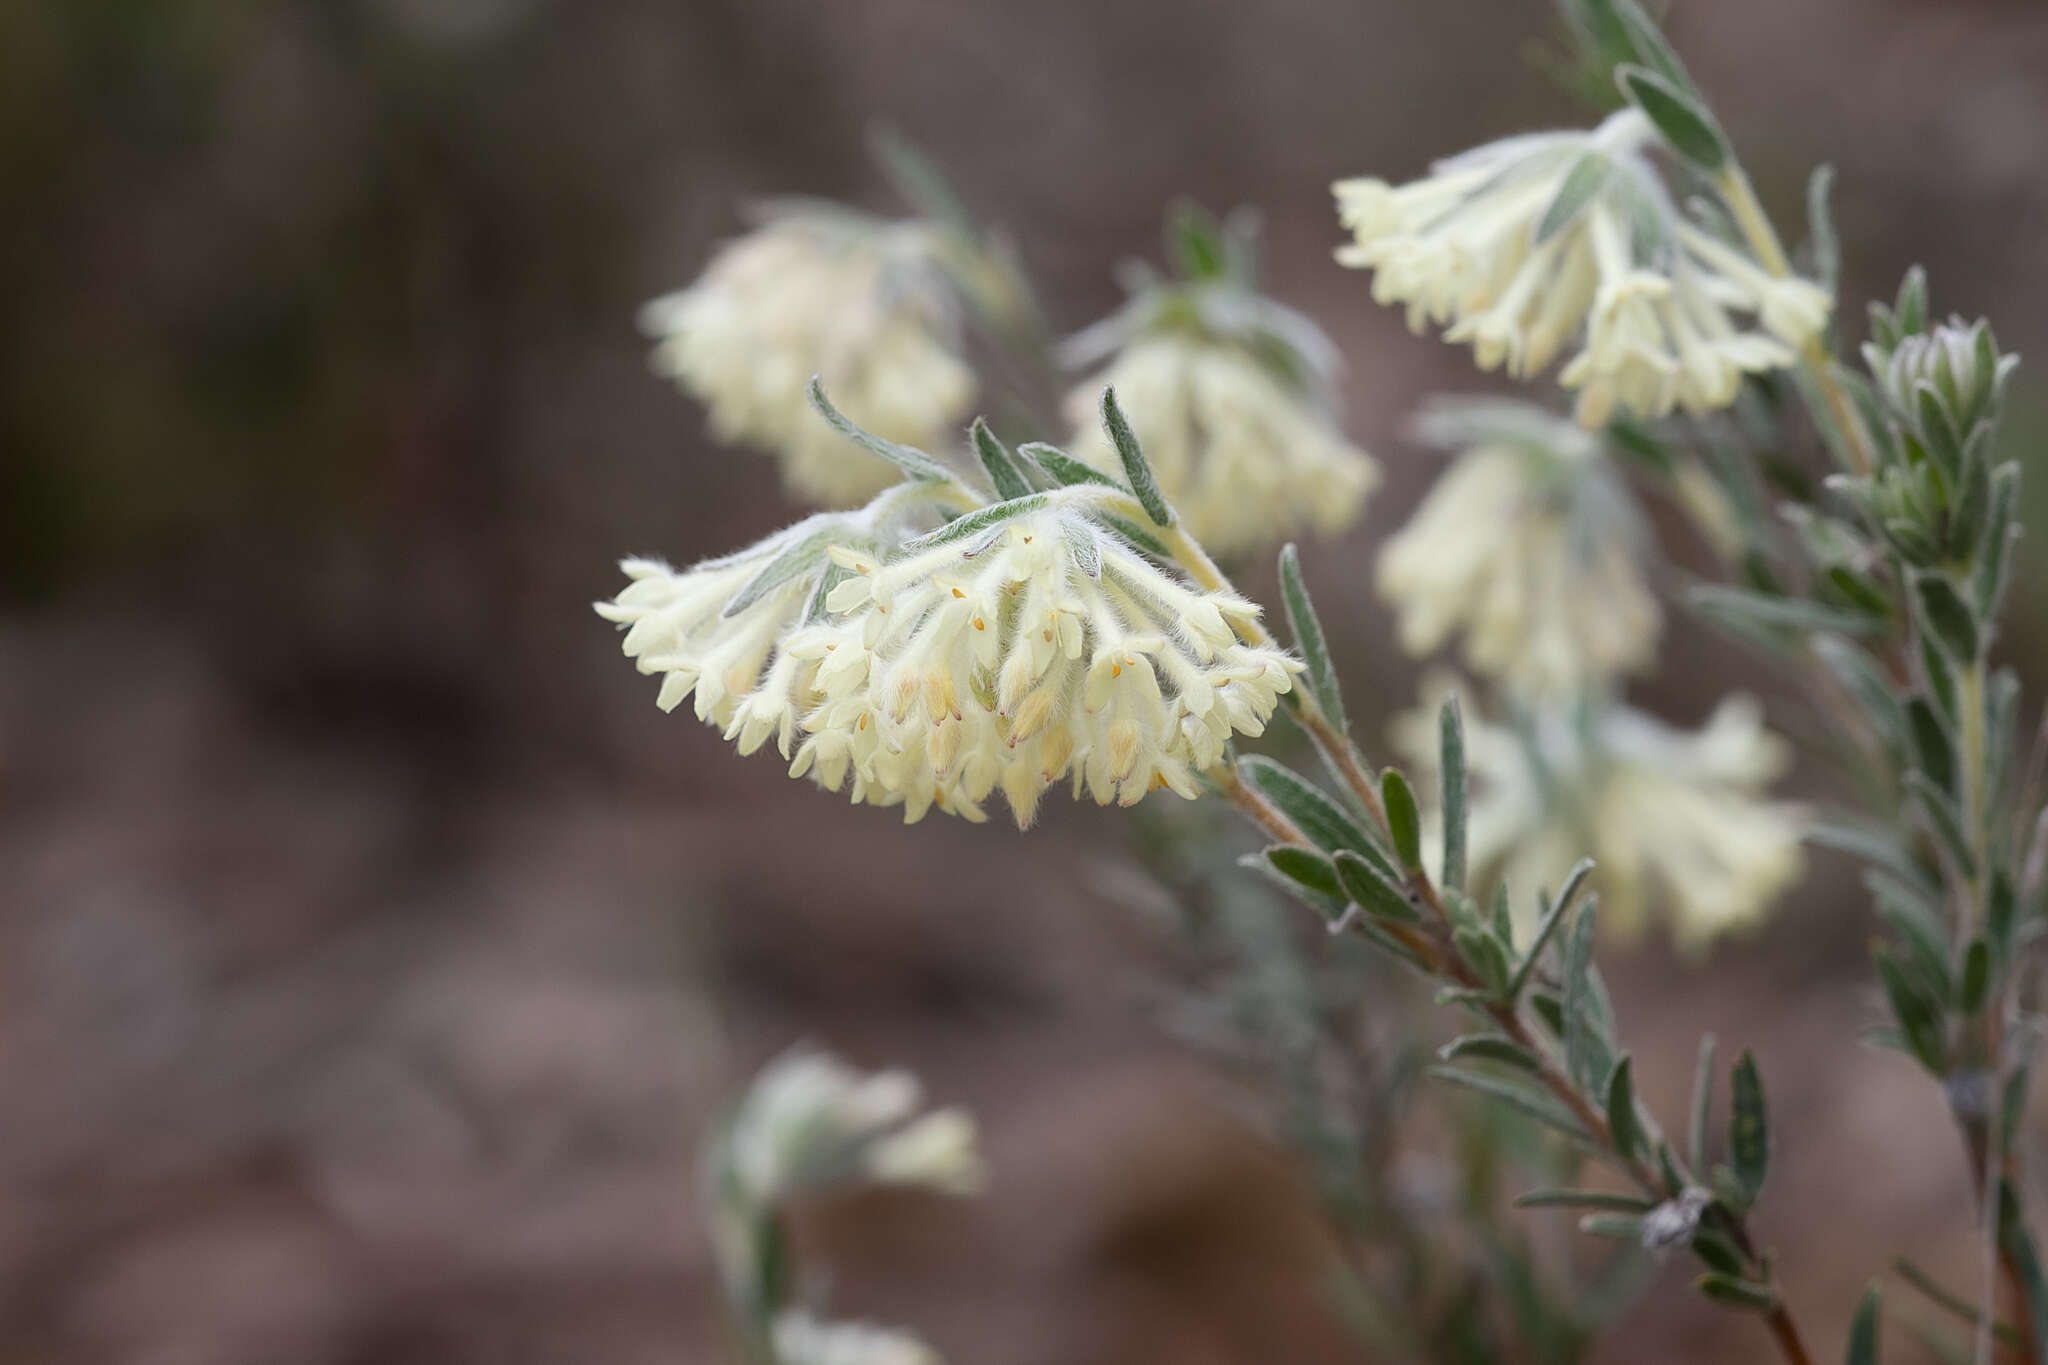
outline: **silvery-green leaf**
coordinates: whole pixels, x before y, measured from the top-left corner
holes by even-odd
[[[972,442],[999,500],[1008,500],[1026,496],[1034,491],[1008,449],[994,434],[984,419],[976,418],[970,429]]]
[[[1686,601],[1702,614],[1756,642],[1774,646],[1783,644],[1778,633],[1824,631],[1853,636],[1873,633],[1882,627],[1866,614],[1830,607],[1812,600],[1771,595],[1719,585],[1705,584],[1689,588]]]
[[[2014,523],[2014,512],[2020,473],[2018,463],[2007,463],[1991,473],[1989,505],[1985,513],[1982,534],[1977,538],[1978,557],[1970,586],[1971,602],[1980,618],[1989,621],[1995,619],[2003,596],[2013,543],[2020,533]]]
[[[1538,223],[1532,245],[1541,246],[1574,222],[1614,173],[1613,163],[1605,154],[1595,151],[1582,153],[1566,173]]]
[[[1506,1075],[1482,1074],[1443,1065],[1429,1067],[1427,1074],[1434,1078],[1474,1091],[1506,1105],[1583,1144],[1591,1144],[1591,1137],[1573,1114],[1548,1094],[1530,1082]]]
[[[1358,851],[1372,847],[1365,834],[1333,799],[1291,769],[1264,755],[1248,755],[1238,762],[1243,777],[1270,801],[1316,845],[1330,854],[1342,849]]]
[[[1122,464],[1126,482],[1148,515],[1159,527],[1170,527],[1174,521],[1174,514],[1160,490],[1139,443],[1117,401],[1112,387],[1105,387],[1100,404],[1102,421]]]
[[[1728,1147],[1731,1166],[1753,1203],[1762,1190],[1768,1170],[1770,1138],[1764,1092],[1753,1054],[1745,1050],[1731,1071],[1731,1112]]]
[[[1938,787],[1922,772],[1915,770],[1906,775],[1907,786],[1928,818],[1929,828],[1943,844],[1965,877],[1974,877],[1976,873],[1976,858],[1964,831],[1962,815],[1953,798],[1948,792]]]
[[[836,409],[826,396],[819,378],[813,377],[808,388],[809,401],[825,420],[843,435],[895,466],[915,482],[946,482],[952,477],[945,467],[925,452],[871,434],[858,427]]]
[[[1589,900],[1577,917],[1567,938],[1564,965],[1563,1029],[1569,1075],[1589,1088],[1601,1078],[1594,1073],[1593,1060],[1595,1044],[1592,1034],[1590,991],[1590,977],[1597,912],[1597,902]]]
[[[1111,476],[1049,444],[1038,442],[1029,442],[1018,446],[1018,453],[1029,457],[1042,467],[1062,486],[1086,483],[1115,487],[1121,486]]]
[[[1047,494],[1035,493],[982,507],[962,515],[935,530],[903,542],[898,553],[913,553],[973,536],[1000,526],[1005,522],[1041,509],[1047,504]]]
[[[1695,1172],[1705,1170],[1708,1160],[1708,1133],[1711,1111],[1717,1039],[1710,1033],[1702,1036],[1696,1066],[1690,1113],[1688,1159]]]
[[[2036,1325],[2034,1344],[2037,1365],[2048,1365],[2048,1332],[2040,1325],[2048,1322],[2048,1280],[2021,1211],[2020,1201],[2010,1181],[2002,1178],[1999,1183],[1998,1234],[2005,1261],[2011,1266],[2027,1303],[2029,1319]]]
[[[835,530],[828,528],[815,531],[788,544],[733,596],[722,609],[721,616],[728,619],[747,609],[778,588],[819,571],[826,563],[826,547],[835,541]],[[842,543],[847,539],[839,534]]]
[[[1512,1203],[1518,1208],[1562,1207],[1615,1212],[1646,1213],[1656,1206],[1651,1201],[1637,1196],[1606,1191],[1571,1189],[1547,1189],[1527,1192],[1516,1197]]]
[[[1540,1068],[1539,1060],[1526,1049],[1504,1034],[1489,1032],[1461,1035],[1438,1049],[1438,1056],[1441,1061],[1477,1060],[1498,1062],[1533,1072]]]
[[[1329,859],[1321,854],[1291,845],[1279,845],[1265,849],[1265,857],[1275,870],[1291,882],[1314,893],[1319,903],[1335,903],[1340,905],[1347,899]]]
[[[1641,1135],[1637,1121],[1630,1054],[1623,1053],[1612,1069],[1606,1090],[1605,1102],[1611,1140],[1617,1154],[1626,1162],[1634,1156]]]
[[[1832,294],[1839,280],[1841,256],[1840,240],[1833,218],[1831,198],[1836,173],[1832,165],[1823,164],[1816,167],[1809,178],[1807,189],[1807,207],[1811,253],[1817,282]]]
[[[1770,1286],[1720,1272],[1711,1272],[1698,1277],[1693,1286],[1709,1299],[1727,1306],[1759,1312],[1769,1312],[1777,1307],[1777,1298]]]
[[[1284,606],[1295,644],[1307,666],[1307,677],[1317,705],[1341,734],[1348,728],[1337,674],[1329,652],[1325,635],[1302,575],[1297,547],[1289,542],[1280,552],[1278,566]]]
[[[1954,746],[1944,721],[1927,698],[1916,696],[1907,700],[1906,709],[1912,752],[1916,766],[1937,786],[1947,793],[1955,790],[1958,769]]]
[[[1947,1072],[1947,1041],[1940,1008],[1923,993],[1892,954],[1881,946],[1873,952],[1879,975],[1901,1035],[1913,1055],[1931,1075],[1942,1076]]]
[[[1464,738],[1461,710],[1457,696],[1453,693],[1442,705],[1439,716],[1443,830],[1442,880],[1445,887],[1454,892],[1462,891],[1466,881],[1467,803],[1467,781]]]
[[[1557,928],[1569,910],[1578,890],[1595,866],[1591,858],[1582,858],[1571,869],[1561,887],[1556,902],[1546,907],[1541,914],[1530,944],[1511,979],[1508,994],[1510,1000],[1517,998],[1529,979]]]
[[[1403,866],[1411,871],[1422,867],[1419,812],[1412,789],[1398,769],[1389,767],[1381,773],[1381,794],[1393,847]]]
[[[1879,1321],[1881,1290],[1878,1284],[1872,1283],[1863,1294],[1851,1322],[1849,1337],[1844,1359],[1846,1365],[1879,1365]]]

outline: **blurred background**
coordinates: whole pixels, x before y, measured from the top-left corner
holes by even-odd
[[[1315,315],[1348,356],[1348,427],[1390,474],[1361,529],[1305,554],[1366,737],[1413,692],[1370,586],[1371,551],[1432,478],[1438,457],[1403,443],[1403,417],[1426,391],[1477,386],[1465,352],[1415,337],[1332,260],[1331,178],[1417,173],[1433,155],[1580,114],[1533,60],[1553,21],[1537,0],[1181,0],[19,0],[0,6],[0,1225],[0,1360],[71,1363],[695,1361],[723,1359],[716,1290],[693,1210],[692,1145],[762,1059],[807,1038],[868,1064],[903,1063],[982,1117],[994,1182],[980,1201],[865,1195],[805,1219],[840,1313],[914,1325],[953,1361],[994,1363],[1362,1361],[1321,1291],[1329,1236],[1294,1164],[1230,1073],[1162,1028],[1147,985],[1167,957],[1117,815],[1051,801],[1034,837],[937,818],[910,829],[735,756],[707,727],[660,713],[588,602],[615,592],[620,553],[689,559],[745,543],[791,519],[772,461],[710,444],[697,406],[648,374],[636,306],[694,277],[747,196],[808,192],[896,210],[862,149],[866,126],[886,120],[946,166],[977,213],[1014,235],[1062,330],[1110,310],[1118,258],[1156,254],[1161,209],[1175,195],[1266,211],[1273,293]],[[2048,11],[2026,0],[1680,0],[1670,30],[1787,224],[1814,162],[1837,164],[1848,336],[1913,260],[1929,266],[1938,310],[1991,314],[2008,349],[2048,355]],[[1651,1105],[1675,1120],[1702,1028],[1764,1059],[1780,1148],[1760,1227],[1823,1355],[1833,1355],[1856,1292],[1901,1247],[1970,1284],[1969,1194],[1941,1100],[1908,1064],[1855,1041],[1873,1020],[1865,913],[1848,868],[1824,854],[1766,932],[1689,963],[1652,940],[1612,957],[1618,1007]],[[1697,1300],[1677,1263],[1656,1273],[1594,1360],[1754,1360],[1760,1329]],[[1640,700],[1691,724],[1752,660],[1681,621]],[[2026,550],[2007,648],[2037,700],[2048,678],[2041,552]],[[2015,439],[2044,433],[2037,369],[2014,384]],[[2037,461],[2028,521],[2048,526]]]

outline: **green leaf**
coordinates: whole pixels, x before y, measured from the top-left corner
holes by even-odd
[[[1321,901],[1342,904],[1347,900],[1339,879],[1329,859],[1321,854],[1292,845],[1276,845],[1265,850],[1265,857],[1274,869],[1290,881],[1313,892]]]
[[[1467,778],[1461,709],[1457,696],[1453,693],[1445,701],[1440,711],[1440,764],[1442,793],[1443,843],[1442,880],[1445,887],[1455,892],[1464,890],[1466,878],[1467,837]]]
[[[1643,1218],[1629,1215],[1597,1213],[1584,1216],[1579,1221],[1579,1230],[1587,1235],[1640,1244],[1643,1233]]]
[[[1937,787],[1945,792],[1953,792],[1957,781],[1957,760],[1947,728],[1930,702],[1923,695],[1908,699],[1906,710],[1912,753],[1916,766]]]
[[[1807,189],[1807,207],[1811,252],[1816,281],[1832,294],[1839,282],[1841,257],[1840,239],[1834,222],[1831,204],[1835,173],[1833,165],[1823,164],[1816,167],[1809,178]]]
[[[903,542],[898,548],[898,553],[912,553],[970,537],[997,526],[1004,522],[1038,510],[1046,505],[1048,494],[1035,493],[982,507],[958,517],[935,530]]]
[[[1971,581],[1971,602],[1979,618],[1988,621],[1996,620],[2006,582],[2012,547],[2019,533],[2014,524],[2014,511],[2020,472],[2017,463],[2008,463],[1992,472],[1990,498],[1982,534],[1979,538],[1979,556]]]
[[[1711,1033],[1701,1036],[1690,1110],[1688,1159],[1694,1172],[1705,1171],[1708,1160],[1708,1139],[1717,1044],[1715,1036]]]
[[[1844,1365],[1880,1365],[1879,1326],[1882,1292],[1879,1284],[1873,1281],[1865,1291],[1852,1318]]]
[[[1928,293],[1927,276],[1924,266],[1915,263],[1905,274],[1893,309],[1897,329],[1901,337],[1926,332],[1928,321]]]
[[[1370,915],[1401,923],[1418,923],[1420,914],[1403,892],[1371,861],[1348,849],[1335,852],[1333,860],[1337,875],[1347,898]]]
[[[1604,153],[1589,151],[1580,155],[1565,175],[1539,221],[1532,245],[1541,246],[1571,224],[1605,185],[1614,171],[1614,164]]]
[[[1768,1171],[1769,1143],[1768,1120],[1762,1083],[1752,1054],[1745,1049],[1731,1072],[1731,1115],[1729,1135],[1729,1153],[1733,1171],[1747,1192],[1752,1203],[1761,1192]]]
[[[1515,1208],[1538,1208],[1551,1207],[1574,1208],[1613,1212],[1648,1213],[1656,1206],[1651,1201],[1638,1196],[1605,1191],[1563,1188],[1531,1191],[1517,1196],[1512,1202]]]
[[[1876,870],[1866,871],[1865,882],[1873,895],[1879,916],[1896,935],[1907,956],[1907,963],[1920,979],[1918,984],[1937,1003],[1949,1000],[1954,991],[1949,962],[1948,935],[1934,913],[1910,887]]]
[[[1945,1030],[1939,1007],[1924,994],[1910,978],[1895,957],[1881,945],[1874,954],[1880,977],[1902,1038],[1914,1057],[1933,1075],[1941,1076],[1947,1073],[1947,1046]]]
[[[1498,1062],[1532,1072],[1540,1070],[1539,1059],[1507,1035],[1492,1032],[1463,1035],[1442,1046],[1437,1055],[1441,1061],[1478,1060]]]
[[[1110,531],[1137,550],[1163,563],[1174,563],[1174,558],[1171,551],[1147,530],[1131,520],[1109,513],[1092,512],[1091,519]]]
[[[982,234],[971,213],[948,180],[929,156],[891,128],[876,126],[868,132],[869,151],[895,190],[922,216],[946,225],[970,240],[978,240]]]
[[[1093,484],[1112,487],[1120,487],[1116,480],[1107,474],[1051,445],[1039,442],[1029,442],[1018,446],[1018,454],[1029,457],[1057,481],[1060,486],[1071,486],[1077,484]]]
[[[1569,1074],[1581,1084],[1590,1087],[1598,1081],[1590,1065],[1593,1050],[1588,996],[1597,906],[1591,901],[1579,912],[1566,942],[1563,981],[1564,988],[1563,1011],[1564,1037]]]
[[[799,578],[806,577],[822,569],[827,562],[825,549],[837,539],[842,541],[847,538],[833,529],[823,529],[797,539],[780,551],[726,603],[721,612],[721,618],[729,619],[750,607],[775,590]]]
[[[1606,1090],[1606,1114],[1613,1144],[1618,1155],[1626,1162],[1634,1156],[1641,1135],[1636,1114],[1630,1055],[1624,1052],[1613,1067]]]
[[[1991,978],[1991,956],[1988,944],[1983,938],[1973,938],[1964,951],[1960,981],[1956,999],[1959,1010],[1966,1016],[1976,1015],[1983,1009],[1987,996]]]
[[[1944,846],[1965,878],[1975,878],[1977,869],[1976,859],[1964,831],[1962,815],[1950,794],[1939,788],[1923,772],[1913,771],[1906,775],[1907,787],[1927,817],[1928,826]]]
[[[1623,66],[1615,75],[1623,95],[1646,115],[1672,149],[1710,175],[1720,172],[1729,160],[1728,145],[1708,110],[1670,78],[1638,66]]]
[[[1007,500],[1027,496],[1034,491],[1016,463],[1008,448],[996,437],[984,419],[977,417],[969,430],[972,442],[999,500]]]
[[[1913,586],[1923,619],[1933,636],[1956,665],[1966,667],[1976,662],[1981,635],[1974,614],[1945,575],[1938,571],[1926,570],[1913,574]]]
[[[1475,1092],[1508,1106],[1583,1144],[1591,1145],[1591,1137],[1573,1114],[1543,1091],[1532,1088],[1532,1084],[1510,1076],[1476,1073],[1438,1064],[1427,1069],[1430,1076]]]
[[[1894,755],[1903,753],[1907,740],[1907,724],[1904,709],[1885,674],[1866,652],[1838,636],[1818,635],[1810,642],[1813,651],[1857,701],[1880,742]]]
[[[1577,891],[1595,865],[1591,858],[1582,858],[1570,871],[1560,889],[1557,901],[1541,915],[1530,945],[1511,979],[1507,994],[1510,1001],[1518,997],[1532,974],[1555,931],[1569,909]]]
[[[1454,945],[1486,989],[1497,999],[1504,993],[1510,973],[1507,951],[1496,937],[1477,924],[1460,924],[1452,933]]]
[[[1635,53],[1643,63],[1679,89],[1691,91],[1694,87],[1678,56],[1655,22],[1636,0],[1611,0],[1613,8],[1625,29]]]
[[[1712,1272],[1698,1277],[1694,1287],[1711,1300],[1732,1307],[1761,1312],[1769,1312],[1777,1306],[1776,1295],[1770,1286],[1719,1272]]]
[[[1404,868],[1412,871],[1421,868],[1420,828],[1418,807],[1412,789],[1398,769],[1389,766],[1381,775],[1381,794],[1393,847]]]
[[[1113,387],[1105,387],[1100,404],[1101,416],[1106,431],[1119,456],[1127,484],[1148,515],[1159,527],[1171,527],[1174,522],[1174,514],[1159,488],[1139,443],[1117,401]]]
[[[2036,1365],[2048,1365],[2048,1333],[2039,1326],[2048,1322],[2048,1282],[2034,1244],[2023,1219],[2019,1200],[2010,1182],[2001,1179],[1999,1191],[1999,1239],[2007,1260],[2013,1268],[2028,1306],[2028,1316],[2036,1326]]]
[[[1690,1243],[1690,1248],[1710,1269],[1739,1279],[1743,1273],[1745,1261],[1738,1249],[1722,1235],[1710,1229],[1702,1227],[1696,1229]]]
[[[1893,1261],[1892,1268],[1901,1279],[1924,1295],[1936,1306],[1973,1325],[1980,1319],[1981,1305],[1947,1288],[1921,1267],[1908,1258],[1900,1257]],[[2023,1344],[2021,1335],[2016,1327],[2003,1322],[1995,1322],[1992,1329],[1995,1338],[2008,1348],[2018,1348]]]
[[[1338,677],[1328,649],[1325,634],[1302,576],[1297,547],[1291,542],[1280,551],[1278,567],[1284,605],[1293,639],[1307,666],[1307,676],[1318,707],[1341,734],[1348,729]]]
[[[1332,799],[1293,770],[1264,755],[1249,755],[1238,761],[1241,774],[1299,828],[1315,844],[1329,854],[1344,849],[1359,851],[1372,847],[1366,835]]]
[[[1221,227],[1214,216],[1190,200],[1181,199],[1174,202],[1168,209],[1166,225],[1166,242],[1169,256],[1184,278],[1194,281],[1215,279],[1225,274],[1227,251]]]
[[[1719,585],[1696,585],[1685,592],[1688,604],[1723,627],[1760,643],[1773,644],[1781,632],[1804,633],[1819,631],[1852,636],[1872,634],[1882,628],[1880,623],[1864,613],[1832,607],[1807,599],[1783,597]]]
[[[809,401],[825,420],[843,435],[896,467],[912,480],[919,482],[947,482],[953,477],[946,468],[931,456],[920,450],[875,436],[859,428],[834,407],[825,394],[820,380],[813,376],[808,388]]]

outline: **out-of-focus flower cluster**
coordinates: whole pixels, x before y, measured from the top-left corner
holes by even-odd
[[[866,1184],[917,1186],[953,1195],[975,1194],[985,1181],[974,1120],[957,1107],[923,1112],[920,1084],[905,1070],[863,1073],[822,1052],[799,1048],[770,1063],[755,1080],[710,1151],[705,1170],[713,1246],[741,1327],[765,1341],[777,1365],[936,1365],[937,1356],[913,1335],[865,1324],[830,1323],[788,1303],[780,1218],[785,1202],[799,1195]]]
[[[1413,655],[1431,655],[1461,630],[1468,665],[1522,697],[1558,700],[1645,666],[1653,657],[1662,615],[1643,575],[1646,534],[1636,506],[1592,435],[1537,408],[1509,400],[1438,400],[1415,424],[1422,440],[1460,453],[1404,528],[1384,543],[1379,560],[1379,590],[1398,608],[1401,643]]]
[[[807,387],[818,376],[854,422],[887,439],[933,449],[961,426],[977,392],[977,379],[963,358],[959,297],[945,266],[949,244],[935,226],[919,221],[887,223],[836,205],[805,201],[770,205],[766,223],[723,248],[695,284],[646,305],[642,326],[658,339],[653,363],[707,405],[712,430],[720,440],[752,444],[778,456],[790,491],[806,502],[836,507],[858,504],[895,481],[888,466],[860,457],[807,402]]]
[[[1336,421],[1336,384],[1341,362],[1335,347],[1312,321],[1260,292],[1253,263],[1257,254],[1256,225],[1243,213],[1221,224],[1184,205],[1169,221],[1169,242],[1186,278],[1165,280],[1139,265],[1129,269],[1132,297],[1122,310],[1068,339],[1061,352],[1069,368],[1094,371],[1068,398],[1072,452],[1101,470],[1116,471],[1119,455],[1092,415],[1104,385],[1116,390],[1163,490],[1196,539],[1216,555],[1236,555],[1276,543],[1301,530],[1333,535],[1354,523],[1380,476],[1373,459],[1346,439]]]
[[[1763,795],[1790,762],[1787,745],[1763,727],[1760,707],[1746,695],[1725,698],[1700,731],[1683,731],[1625,705],[1587,706],[1573,713],[1527,712],[1499,725],[1466,713],[1465,745],[1471,784],[1468,849],[1473,868],[1489,870],[1517,889],[1555,886],[1581,857],[1593,857],[1606,921],[1637,930],[1659,911],[1681,946],[1692,950],[1754,923],[1802,873],[1805,809]],[[1436,711],[1427,705],[1397,721],[1395,740],[1422,772],[1437,775]]]
[[[1558,378],[1577,393],[1576,416],[1586,427],[1601,427],[1619,410],[1656,418],[1677,409],[1699,415],[1732,403],[1745,375],[1791,365],[1825,325],[1833,304],[1827,291],[1806,280],[1772,274],[1744,251],[1682,215],[1645,150],[1655,141],[1650,123],[1639,111],[1625,108],[1590,132],[1552,132],[1504,138],[1435,164],[1427,177],[1398,187],[1372,178],[1340,181],[1334,188],[1342,221],[1355,239],[1337,252],[1340,263],[1373,270],[1375,299],[1406,305],[1411,329],[1446,324],[1445,340],[1471,343],[1479,366],[1521,377],[1537,375],[1574,343],[1579,347]]]

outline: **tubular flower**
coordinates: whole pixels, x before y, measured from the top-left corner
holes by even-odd
[[[1555,132],[1508,138],[1439,162],[1426,178],[1396,188],[1376,179],[1347,179],[1334,187],[1342,222],[1355,239],[1336,253],[1341,264],[1373,270],[1375,299],[1406,304],[1411,329],[1446,323],[1445,340],[1471,343],[1481,369],[1502,366],[1516,378],[1539,373],[1575,341],[1580,347],[1559,373],[1560,383],[1577,391],[1576,417],[1587,427],[1600,427],[1621,407],[1646,417],[1713,411],[1733,401],[1744,375],[1788,366],[1824,326],[1833,305],[1829,293],[1808,281],[1772,275],[1745,253],[1681,218],[1643,147],[1655,137],[1645,117],[1631,108],[1614,114],[1592,132]]]
[[[1383,544],[1378,565],[1378,590],[1398,608],[1401,645],[1413,655],[1429,655],[1460,629],[1469,666],[1528,698],[1561,698],[1649,664],[1661,627],[1661,612],[1642,575],[1643,526],[1631,497],[1589,434],[1528,404],[1489,400],[1436,405],[1417,425],[1422,440],[1462,451],[1404,528]]]
[[[611,601],[594,605],[599,616],[624,626],[623,652],[636,660],[639,671],[663,678],[656,705],[669,712],[694,693],[697,718],[717,726],[748,755],[772,736],[787,759],[801,711],[810,703],[813,667],[789,655],[783,642],[804,620],[823,611],[817,593],[826,570],[825,541],[874,545],[876,537],[899,533],[905,518],[916,515],[914,497],[892,490],[855,514],[820,513],[744,550],[678,571],[654,559],[629,558],[620,566],[632,582]]]
[[[891,560],[836,546],[832,558],[851,573],[826,599],[838,620],[805,629],[790,640],[789,654],[815,664],[819,703],[802,722],[808,733],[790,770],[836,790],[851,776],[853,800],[902,805],[913,822],[934,806],[978,821],[987,796],[999,787],[1021,826],[1028,825],[1047,786],[1065,776],[1100,803],[1130,804],[1162,786],[1192,799],[1196,773],[1218,761],[1232,732],[1258,736],[1301,665],[1276,649],[1248,643],[1259,608],[1234,594],[1198,590],[1150,563],[1117,533],[1079,510],[1086,502],[1038,494],[1007,520],[969,531],[962,522],[904,547]]]
[[[1801,874],[1805,808],[1761,795],[1789,763],[1785,743],[1765,730],[1755,700],[1739,695],[1724,700],[1699,732],[1682,731],[1626,706],[1572,717],[1550,714],[1524,718],[1515,730],[1466,719],[1467,764],[1473,781],[1467,844],[1474,869],[1490,868],[1517,891],[1558,884],[1581,856],[1591,854],[1604,913],[1627,929],[1638,929],[1659,906],[1681,948],[1697,952],[1719,935],[1753,925]],[[1434,770],[1435,720],[1413,712],[1398,723],[1396,739],[1417,765]]]
[[[653,363],[707,405],[712,431],[721,440],[753,444],[779,456],[788,488],[806,501],[832,506],[855,505],[896,481],[896,471],[862,453],[827,424],[806,400],[807,385],[818,375],[853,421],[884,438],[931,449],[960,423],[976,395],[975,377],[961,358],[957,298],[939,261],[941,250],[935,230],[919,222],[885,224],[845,209],[809,205],[783,211],[752,233],[724,247],[694,285],[646,305],[641,325],[658,340]]]
[[[1119,353],[1106,371],[1075,390],[1068,401],[1076,428],[1073,452],[1102,470],[1118,468],[1115,448],[1090,418],[1103,384],[1115,387],[1165,492],[1198,540],[1219,555],[1245,551],[1283,539],[1301,527],[1332,535],[1353,522],[1380,475],[1370,456],[1348,442],[1308,393],[1289,383],[1243,346],[1186,332],[1161,332],[1134,340]]]

